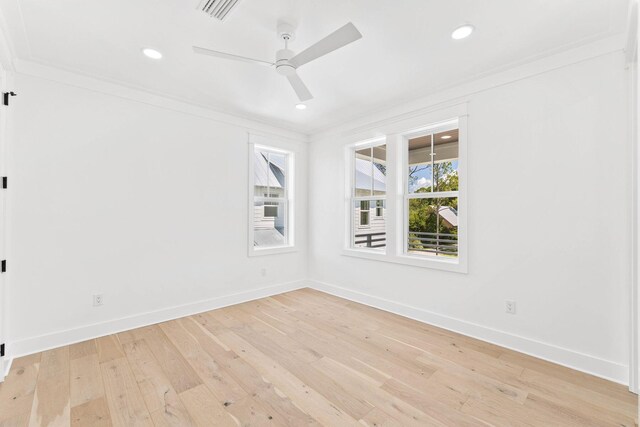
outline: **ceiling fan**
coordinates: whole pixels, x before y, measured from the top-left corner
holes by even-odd
[[[296,72],[299,67],[360,39],[362,35],[357,29],[354,24],[350,22],[301,52],[297,54],[288,49],[288,44],[294,37],[293,27],[289,24],[281,23],[278,27],[278,35],[284,42],[285,48],[277,51],[275,62],[271,62],[213,50],[200,47],[193,46],[194,53],[263,65],[271,67],[275,66],[276,71],[287,78],[302,103],[313,98],[312,94]]]

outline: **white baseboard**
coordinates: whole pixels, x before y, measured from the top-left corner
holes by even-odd
[[[2,370],[0,373],[0,382],[1,384],[8,375],[13,361],[13,359],[12,358],[8,358],[2,363],[0,363],[0,365],[4,365],[2,366]]]
[[[11,357],[14,358],[95,338],[162,322],[228,306],[307,287],[309,282],[302,280],[255,289],[248,291],[163,309],[132,316],[121,318],[28,338],[8,343],[7,347]]]
[[[628,385],[629,371],[627,366],[550,344],[541,342],[429,311],[322,282],[303,280],[275,285],[141,314],[24,339],[9,344],[10,358],[4,362],[4,377],[8,374],[13,359],[22,356],[111,334],[170,320],[303,288],[308,287],[360,303],[485,341],[622,384]]]
[[[628,366],[550,344],[541,342],[520,336],[425,310],[400,303],[351,290],[338,286],[316,281],[309,281],[309,287],[343,298],[426,323],[523,353],[580,371],[622,384],[628,385],[629,377],[629,370]]]

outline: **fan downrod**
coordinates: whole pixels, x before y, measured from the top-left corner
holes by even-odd
[[[276,59],[275,66],[276,70],[280,75],[289,76],[296,73],[296,68],[288,61],[296,54],[288,48],[288,42],[292,41],[295,36],[294,27],[290,24],[282,22],[278,24],[277,31],[278,37],[284,41],[285,48],[277,51],[276,54]]]

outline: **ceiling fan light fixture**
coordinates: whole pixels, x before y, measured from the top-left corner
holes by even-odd
[[[296,109],[301,110],[305,110],[307,108],[306,104],[302,103],[298,103],[297,105],[296,103]]]
[[[304,50],[296,54],[288,49],[288,43],[293,36],[293,26],[281,23],[278,27],[278,35],[284,42],[284,48],[276,52],[276,62],[270,62],[234,54],[193,46],[194,53],[239,61],[259,64],[274,67],[277,73],[286,77],[290,85],[296,94],[300,103],[296,107],[301,110],[307,107],[303,103],[314,98],[311,92],[297,73],[298,68],[362,38],[362,34],[358,30],[353,23],[350,22],[343,26]]]
[[[451,35],[451,37],[455,40],[460,40],[468,37],[472,34],[474,30],[474,26],[469,24],[465,24],[465,25],[460,26],[453,31]]]
[[[161,59],[163,57],[162,53],[155,49],[151,48],[142,48],[142,53],[149,58],[157,60]]]

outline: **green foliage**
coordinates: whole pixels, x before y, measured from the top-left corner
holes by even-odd
[[[437,214],[442,207],[446,206],[451,208],[457,212],[458,197],[454,198],[414,199],[409,199],[409,228],[410,232],[442,233],[443,234],[457,234],[457,228],[453,227]],[[451,162],[434,163],[433,175],[435,188],[430,187],[424,187],[417,190],[416,193],[429,193],[433,191],[437,192],[454,191],[458,191],[458,175]],[[409,234],[409,245],[419,249],[423,247],[420,241],[416,236]],[[410,180],[413,174],[415,183],[415,174],[410,172]]]

